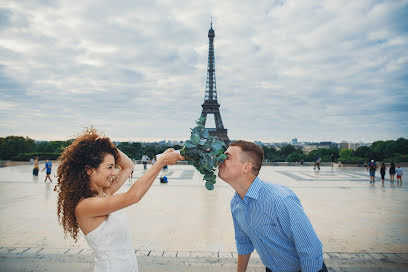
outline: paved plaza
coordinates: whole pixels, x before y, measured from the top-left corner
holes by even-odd
[[[390,183],[387,174],[384,188],[378,176],[374,186],[370,186],[368,172],[363,168],[340,168],[322,167],[319,172],[308,166],[263,166],[259,177],[265,181],[281,184],[290,188],[297,194],[319,237],[322,241],[325,261],[330,271],[408,271],[408,186],[407,181],[408,169],[404,168],[403,185],[399,187]],[[160,184],[158,178],[142,201],[126,209],[129,219],[134,248],[139,262],[139,271],[236,271],[236,252],[232,219],[229,206],[234,190],[219,179],[213,191],[206,191],[201,175],[190,165],[174,165],[165,173],[169,180],[169,184]],[[76,244],[70,237],[64,238],[62,227],[57,224],[55,183],[44,182],[45,172],[40,172],[40,177],[32,177],[32,165],[0,168],[0,271],[93,271],[93,254],[82,235]],[[121,190],[126,191],[143,173],[143,165],[136,165],[132,180],[125,183]],[[247,271],[266,271],[255,252]]]

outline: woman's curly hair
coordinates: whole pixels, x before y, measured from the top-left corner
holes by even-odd
[[[119,154],[114,144],[107,137],[100,137],[95,129],[91,127],[86,129],[83,134],[76,138],[71,145],[65,148],[59,159],[59,166],[57,172],[58,178],[58,182],[54,189],[58,194],[57,211],[59,223],[63,226],[65,237],[68,233],[73,237],[76,243],[79,229],[75,214],[75,208],[81,198],[88,198],[96,195],[96,192],[92,191],[90,184],[90,179],[87,173],[88,169],[97,169],[103,161],[106,154],[110,154],[114,156],[115,162],[118,160]]]

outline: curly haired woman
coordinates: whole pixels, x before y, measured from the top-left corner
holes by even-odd
[[[141,177],[132,186],[127,192],[114,194],[124,183],[134,169],[134,163],[112,143],[109,138],[100,137],[94,129],[88,129],[85,133],[75,139],[73,143],[65,149],[59,159],[60,163],[58,170],[58,183],[55,189],[58,193],[58,217],[66,235],[69,234],[77,241],[79,229],[83,232],[86,240],[95,253],[95,271],[138,271],[138,266],[131,240],[127,217],[123,210],[123,208],[139,202],[148,190],[164,165],[171,165],[184,158],[172,149],[166,150],[157,162]]]

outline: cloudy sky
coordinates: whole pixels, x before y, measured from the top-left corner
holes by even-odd
[[[19,135],[41,140],[69,139],[80,133],[83,127],[92,125],[115,140],[136,140],[186,139],[194,122],[200,115],[204,98],[208,52],[208,30],[212,16],[215,33],[215,57],[218,98],[222,119],[231,139],[274,141],[289,141],[295,137],[302,141],[338,141],[369,142],[381,139],[395,139],[408,136],[408,0],[384,1],[317,1],[313,0],[291,1],[220,1],[185,1],[155,0],[100,1],[2,0],[0,6],[0,136]],[[215,127],[212,117],[206,127]]]

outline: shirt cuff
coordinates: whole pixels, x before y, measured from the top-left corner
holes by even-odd
[[[321,256],[317,259],[313,260],[301,260],[301,271],[304,272],[314,272],[319,271],[322,269],[323,263],[323,256]]]
[[[249,242],[243,243],[236,242],[237,252],[240,255],[247,255],[253,252],[254,251],[254,247],[253,247],[252,243]]]

